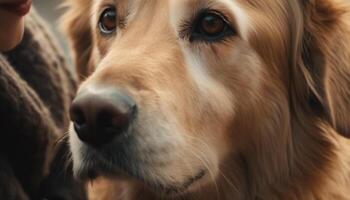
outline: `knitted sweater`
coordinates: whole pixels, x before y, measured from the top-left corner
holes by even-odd
[[[33,9],[26,19],[25,23],[26,25],[23,41],[13,50],[7,53],[0,54],[0,199],[22,199],[33,198],[38,192],[40,185],[43,180],[50,172],[50,162],[53,158],[54,152],[53,148],[55,143],[67,130],[69,121],[67,115],[70,103],[76,89],[76,77],[68,67],[62,54],[46,29],[45,25],[37,15]]]

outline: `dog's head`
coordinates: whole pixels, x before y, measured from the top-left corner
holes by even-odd
[[[232,158],[247,157],[264,160],[262,164],[278,162],[270,171],[279,170],[278,164],[287,163],[291,133],[298,122],[314,124],[317,120],[326,121],[344,134],[349,133],[347,118],[336,110],[340,107],[346,108],[342,94],[331,95],[327,65],[332,28],[337,25],[340,12],[325,0],[314,2],[287,0],[266,1],[254,0],[100,0],[73,0],[69,2],[70,9],[66,15],[64,23],[72,42],[77,69],[81,76],[82,83],[72,107],[71,117],[74,122],[70,135],[70,140],[75,172],[80,177],[90,177],[97,173],[112,175],[127,175],[156,191],[170,193],[183,193],[195,190],[201,186],[214,185],[218,177],[226,177],[221,173],[227,167],[232,167]]]

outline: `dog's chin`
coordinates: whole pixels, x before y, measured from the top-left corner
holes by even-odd
[[[127,181],[137,182],[139,186],[140,185],[157,195],[175,196],[179,196],[184,195],[190,192],[195,189],[197,184],[198,186],[203,178],[207,175],[207,171],[203,169],[198,170],[195,174],[189,176],[181,182],[171,183],[166,183],[166,181],[156,181],[148,179],[136,172],[124,170],[105,161],[103,161],[99,158],[91,158],[91,160],[87,160],[78,167],[80,168],[75,168],[74,171],[76,178],[86,181],[92,181],[100,177],[104,177],[110,180]]]

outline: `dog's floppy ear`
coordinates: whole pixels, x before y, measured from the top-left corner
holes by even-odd
[[[62,5],[68,9],[61,19],[61,25],[63,30],[66,34],[70,40],[70,45],[73,52],[73,57],[77,72],[80,80],[86,79],[85,78],[90,75],[93,69],[93,38],[91,26],[90,22],[91,8],[92,0],[68,0]]]
[[[301,0],[301,6],[303,18],[302,32],[300,41],[299,52],[300,57],[292,74],[294,74],[292,80],[294,87],[294,92],[297,97],[295,101],[304,102],[304,109],[307,109],[326,120],[331,124],[338,133],[346,137],[350,137],[350,49],[345,45],[350,43],[350,30],[342,20],[344,12],[342,8],[336,6],[333,0]],[[297,80],[296,77],[303,77],[303,80]]]

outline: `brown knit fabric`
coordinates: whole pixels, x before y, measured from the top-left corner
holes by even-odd
[[[37,191],[44,176],[48,174],[49,165],[53,152],[53,148],[55,141],[67,131],[68,123],[68,119],[67,115],[70,103],[76,89],[76,80],[52,38],[45,28],[46,27],[32,9],[31,14],[26,17],[26,26],[23,40],[20,45],[10,52],[4,54],[0,54],[0,162],[0,189],[5,179],[1,177],[1,170],[11,168],[8,179],[14,179],[13,184],[21,185],[23,189],[29,196],[33,196]],[[10,167],[2,167],[3,163],[8,163]],[[0,196],[0,200],[8,198]],[[12,172],[15,177],[10,177]],[[12,199],[22,199],[18,197]]]
[[[17,180],[11,167],[8,162],[8,161],[1,157],[0,158],[0,197],[1,199],[14,200],[25,200],[29,199],[25,192],[24,192],[22,187],[18,180]]]

